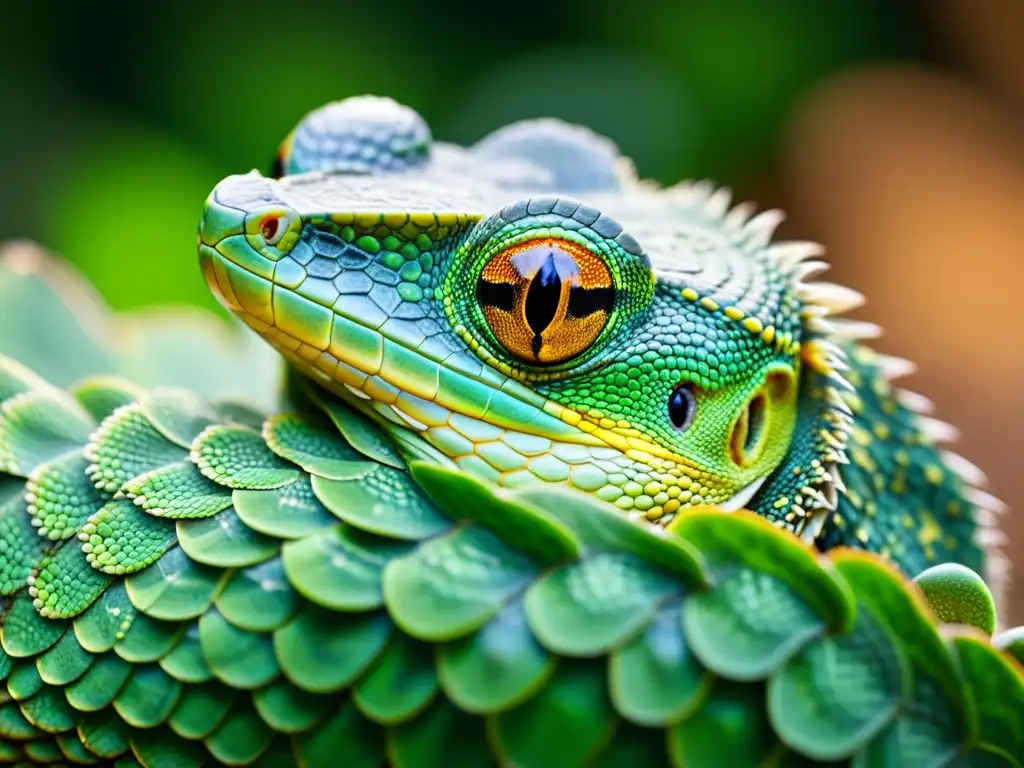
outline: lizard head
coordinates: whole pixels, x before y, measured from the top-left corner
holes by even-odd
[[[395,430],[410,430],[458,466],[508,488],[536,482],[565,483],[652,521],[667,522],[684,507],[706,504],[735,508],[746,505],[783,463],[794,437],[802,363],[799,281],[768,237],[775,222],[727,212],[728,199],[699,184],[659,190],[635,181],[619,165],[612,184],[576,184],[572,195],[563,193],[558,178],[523,161],[520,135],[467,150],[441,146],[430,161],[380,174],[335,167],[273,179],[253,173],[226,178],[209,195],[200,225],[199,254],[206,280],[220,301],[260,334],[302,373]],[[532,124],[533,133],[564,141],[573,127],[544,122]],[[282,155],[294,170],[294,133]],[[580,140],[581,151],[604,152]]]

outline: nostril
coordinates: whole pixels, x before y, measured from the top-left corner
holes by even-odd
[[[782,372],[771,372],[745,406],[730,435],[729,450],[733,462],[740,467],[748,466],[758,459],[763,450],[771,416],[769,409],[773,407],[778,408],[793,397],[794,381],[792,376]]]
[[[749,402],[747,409],[747,426],[743,449],[745,455],[750,456],[756,448],[760,439],[764,426],[766,406],[766,397],[760,393]]]
[[[746,466],[755,459],[760,450],[760,446],[765,427],[767,407],[767,398],[762,389],[747,404],[734,427],[730,439],[730,452],[733,462],[739,466]]]

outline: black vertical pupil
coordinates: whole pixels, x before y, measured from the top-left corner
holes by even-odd
[[[549,252],[547,257],[529,285],[525,302],[525,313],[528,325],[534,333],[532,344],[534,355],[538,354],[541,346],[541,335],[555,317],[561,296],[561,280],[558,274],[553,252]]]
[[[674,426],[681,431],[689,427],[693,417],[695,406],[695,398],[688,385],[682,385],[675,388],[669,398],[669,415]]]

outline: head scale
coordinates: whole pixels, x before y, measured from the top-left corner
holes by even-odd
[[[578,200],[558,192],[558,177],[525,167],[523,157],[493,157],[493,142],[488,157],[450,148],[422,168],[370,175],[313,172],[272,180],[253,173],[221,181],[207,202],[200,230],[200,257],[207,280],[220,299],[307,376],[396,430],[416,432],[436,453],[507,488],[541,481],[569,485],[651,520],[664,522],[688,506],[713,503],[733,508],[747,503],[784,459],[796,422],[803,328],[798,279],[767,243],[772,224],[727,212],[721,196],[700,185],[658,190],[640,184],[617,165],[614,188],[597,188]],[[542,122],[537,131],[558,130]]]

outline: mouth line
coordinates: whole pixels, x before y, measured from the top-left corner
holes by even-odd
[[[345,296],[340,294],[331,306],[303,295],[293,288],[259,275],[217,247],[233,235],[220,233],[214,245],[209,242],[215,238],[202,238],[204,245],[222,262],[270,284],[273,292],[284,291],[328,309],[333,316],[332,323],[358,325],[363,331],[379,335],[386,348],[394,345],[402,355],[417,355],[437,368],[439,378],[443,369],[452,378],[460,378],[491,390],[493,395],[482,415],[465,411],[454,397],[450,402],[435,402],[448,410],[501,427],[507,427],[509,419],[501,410],[515,410],[515,404],[534,409],[553,420],[548,428],[523,422],[514,430],[568,443],[611,448],[625,455],[641,453],[696,471],[716,474],[702,466],[642,437],[622,435],[594,424],[577,411],[547,398],[517,379],[504,377],[473,353],[451,350],[446,357],[440,358],[412,345],[402,335],[386,332],[386,322],[375,328],[351,314],[346,314],[337,308]],[[427,400],[409,388],[408,376],[395,375],[399,369],[385,364],[383,355],[378,361],[377,369],[371,372],[352,355],[338,356],[335,352],[344,350],[343,343],[340,350],[320,350],[362,377],[362,384],[373,378],[397,389],[408,397]],[[264,337],[268,335],[262,328],[274,328],[274,336],[287,337],[299,345],[311,346],[310,342],[279,327],[276,321],[269,323],[241,305],[235,311],[257,321],[256,325],[248,323]],[[334,376],[336,383],[362,400],[375,399],[356,385]],[[745,488],[723,503],[746,503],[757,489],[757,482]],[[405,426],[416,431],[419,426],[405,417]],[[402,407],[400,402],[383,404],[394,409]],[[302,359],[302,366],[314,367],[311,360]],[[456,364],[464,358],[473,363],[469,365]],[[513,399],[514,403],[501,403],[504,398]],[[219,276],[210,275],[216,282],[219,288]],[[342,332],[339,336],[343,342],[347,334]],[[460,390],[456,381],[451,390]]]

